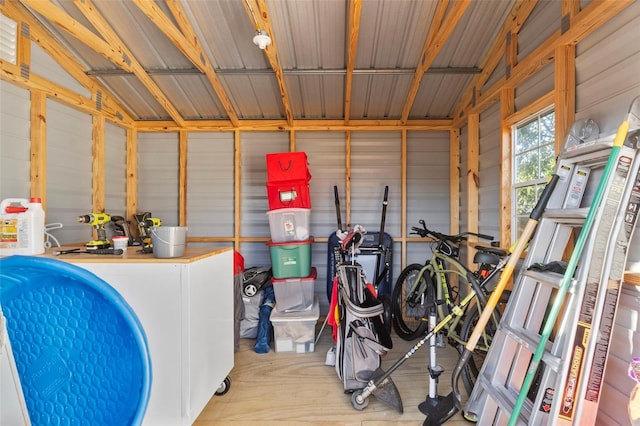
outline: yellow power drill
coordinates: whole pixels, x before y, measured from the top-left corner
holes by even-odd
[[[159,218],[152,217],[150,212],[144,212],[133,215],[138,227],[139,240],[142,247],[142,249],[138,251],[141,253],[153,253],[152,241],[150,231],[151,227],[161,226],[162,222]]]
[[[107,214],[103,213],[90,213],[92,214],[78,216],[77,221],[80,223],[87,223],[93,226],[96,232],[96,239],[93,240],[86,243],[86,247],[89,249],[99,249],[108,248],[111,246],[111,242],[107,238],[105,228],[105,224],[111,221],[111,217]]]

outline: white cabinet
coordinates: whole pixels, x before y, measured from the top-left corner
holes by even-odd
[[[152,363],[152,383],[150,399],[144,421],[145,425],[191,425],[233,368],[233,251],[229,249],[215,251],[211,249],[205,252],[200,248],[187,248],[183,257],[174,259],[159,259],[130,253],[126,258],[105,258],[93,255],[74,257],[68,255],[57,258],[73,263],[94,273],[120,292],[136,313],[146,333]]]

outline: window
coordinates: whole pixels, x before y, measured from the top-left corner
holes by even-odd
[[[522,232],[531,212],[537,201],[548,179],[552,175],[555,165],[555,117],[554,110],[546,110],[526,120],[513,126],[512,131],[513,150],[512,201],[512,227],[512,237],[514,241]]]

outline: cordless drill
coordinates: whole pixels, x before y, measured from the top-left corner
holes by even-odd
[[[111,217],[107,214],[103,213],[90,213],[92,214],[78,216],[77,221],[80,223],[87,223],[92,225],[96,232],[96,239],[93,240],[86,243],[86,247],[89,249],[99,249],[108,248],[111,246],[111,242],[107,238],[105,228],[106,224],[111,221]]]
[[[111,216],[111,221],[114,227],[113,234],[119,236],[124,236],[128,238],[128,246],[134,245],[134,240],[132,235],[130,231],[130,222],[125,219],[124,217],[120,216]]]
[[[144,212],[133,215],[135,219],[137,224],[140,243],[142,249],[138,252],[145,253],[153,253],[152,241],[150,231],[151,227],[161,226],[162,223],[160,219],[151,216],[151,212]]]

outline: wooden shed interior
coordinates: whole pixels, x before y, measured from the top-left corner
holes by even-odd
[[[631,102],[640,92],[640,1],[623,0],[0,0],[0,199],[41,197],[48,223],[61,223],[63,229],[52,231],[61,244],[75,244],[92,239],[92,228],[76,222],[77,215],[103,211],[129,218],[139,212],[151,212],[165,224],[187,226],[190,246],[231,247],[243,254],[247,265],[269,264],[265,153],[306,151],[310,170],[312,257],[319,274],[315,286],[323,316],[327,311],[327,241],[337,225],[333,187],[338,188],[343,223],[378,231],[384,187],[390,188],[384,230],[393,237],[393,279],[408,264],[425,261],[425,240],[409,233],[423,218],[431,229],[452,235],[465,230],[493,235],[501,248],[509,248],[517,236],[513,190],[513,128],[552,110],[555,154],[559,153],[574,121],[591,118],[598,123],[601,134],[614,132]],[[637,231],[629,253],[629,265],[640,265],[640,237]],[[464,260],[469,264],[475,251],[468,248]]]
[[[28,90],[28,129],[13,131],[11,98],[3,93],[3,145],[20,143],[29,148],[28,161],[4,168],[2,198],[26,188],[31,196],[41,196],[49,219],[67,225],[62,242],[83,241],[90,230],[68,222],[78,196],[78,208],[99,212],[116,210],[128,217],[141,210],[157,210],[167,224],[190,225],[189,242],[233,246],[259,265],[267,260],[260,255],[265,243],[263,154],[270,151],[307,150],[312,173],[313,233],[321,244],[335,227],[331,186],[339,186],[347,222],[377,227],[382,186],[390,184],[388,230],[395,240],[398,268],[411,260],[407,244],[418,240],[407,231],[422,217],[438,229],[456,234],[460,229],[493,234],[504,248],[513,242],[511,218],[511,126],[547,107],[554,108],[556,152],[576,117],[596,116],[603,131],[611,131],[638,81],[627,70],[637,68],[637,59],[624,42],[614,43],[607,39],[613,33],[637,34],[633,1],[335,1],[160,1],[106,2],[21,0],[0,3],[9,54],[1,59],[3,83]],[[57,153],[54,104],[68,107],[90,120],[83,154],[67,134]],[[272,42],[263,50],[251,42],[258,31],[266,31]],[[206,144],[224,146],[223,153],[199,153],[192,146]],[[90,179],[90,185],[60,191],[60,183]],[[593,86],[594,79],[614,80],[620,75],[612,90]],[[88,177],[68,168],[85,161]],[[219,163],[199,164],[204,155],[212,155]],[[217,169],[202,181],[201,167]],[[58,161],[66,163],[63,171],[54,171]],[[605,40],[595,48],[594,34]],[[434,164],[417,159],[430,156]],[[17,158],[9,153],[6,162]]]

